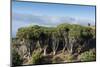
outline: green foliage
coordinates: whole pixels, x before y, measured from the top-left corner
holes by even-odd
[[[56,63],[59,62],[59,60],[60,58],[55,56],[55,57],[52,58],[52,63]],[[60,62],[61,62],[62,61],[60,61]]]
[[[18,29],[17,36],[16,34],[17,38],[21,39],[25,38],[26,39],[37,39],[38,38],[40,33],[41,33],[41,29],[37,26],[33,27],[25,27]]]
[[[74,58],[74,56],[73,55],[69,53],[69,55],[68,53],[65,57],[67,62],[72,62]]]
[[[83,29],[79,32],[81,33],[80,36],[85,39],[91,39],[93,37],[93,33],[91,28],[87,27]]]
[[[31,52],[33,52],[31,58],[32,56],[32,63],[35,64],[39,64],[42,62],[40,61],[44,59],[44,55],[43,57],[41,51],[37,51],[41,46],[42,51],[44,48],[48,48],[47,50],[47,54],[48,53],[54,50],[51,49],[52,44],[54,40],[58,41],[60,42],[57,42],[59,46],[58,45],[57,51],[60,50],[62,50],[64,48],[65,42],[67,45],[67,43],[69,44],[67,49],[70,49],[72,44],[73,47],[72,48],[73,53],[71,54],[71,53],[64,55],[60,56],[56,56],[56,58],[54,55],[51,62],[54,63],[60,62],[63,61],[71,62],[76,61],[73,59],[76,59],[74,55],[73,54],[76,53],[81,53],[78,57],[78,60],[81,61],[91,61],[96,59],[95,56],[95,52],[93,51],[86,51],[93,48],[91,48],[90,49],[90,45],[92,46],[93,44],[94,43],[90,44],[92,40],[93,42],[95,38],[95,28],[91,28],[90,26],[83,26],[75,24],[68,24],[64,23],[66,24],[61,24],[56,27],[45,27],[36,25],[32,26],[24,27],[18,29],[16,37],[17,37],[16,39],[14,38],[12,39],[13,47],[17,48],[19,44],[19,48],[21,45],[20,46],[19,40],[24,40],[25,38],[26,42],[25,40],[26,45],[28,42],[29,40],[29,42],[32,47],[31,49],[32,49]],[[22,64],[22,60],[16,51],[13,51],[13,65],[18,65]],[[74,40],[71,38],[75,38],[75,42],[71,41]],[[72,43],[70,46],[70,42]],[[35,49],[33,49],[34,46]],[[18,43],[17,41],[18,38]],[[94,49],[95,47],[93,46]],[[85,50],[86,52],[84,52]],[[82,53],[83,51],[84,53]],[[56,45],[56,42],[55,43]]]
[[[69,32],[69,37],[74,37],[72,36],[76,37],[79,37],[80,35],[80,31],[86,29],[87,27],[75,24],[65,24],[67,23],[59,25],[58,24],[57,28],[60,32],[62,30],[68,32]]]
[[[91,51],[87,51],[83,53],[80,53],[82,54],[78,56],[79,61],[95,61],[96,59],[96,55],[94,51],[90,50]]]
[[[25,27],[19,28],[16,36],[18,39],[24,39],[22,38],[31,40],[35,41],[39,41],[40,43],[40,45],[44,46],[50,44],[50,40],[52,37],[53,34],[56,38],[58,38],[60,42],[58,43],[62,43],[64,40],[64,36],[66,38],[67,37],[70,41],[70,38],[74,38],[73,37],[78,40],[77,44],[78,44],[78,46],[76,46],[75,50],[78,49],[76,48],[80,46],[79,45],[83,45],[84,43],[85,42],[86,42],[93,38],[94,36],[95,38],[95,34],[94,31],[96,31],[92,28],[87,26],[83,26],[75,24],[69,24],[63,23],[65,24],[61,24],[56,27],[45,27],[36,25],[32,26]],[[87,43],[86,44],[87,46]]]
[[[32,54],[32,63],[35,64],[39,64],[40,61],[42,57],[41,51],[34,51]]]
[[[14,66],[21,65],[22,64],[22,60],[20,56],[17,51],[13,49],[12,52],[12,65]]]
[[[44,33],[47,37],[51,37],[50,36],[52,32],[58,32],[55,34],[62,35],[62,33],[67,32],[69,32],[69,37],[74,37],[72,36],[77,37],[79,37],[81,34],[81,37],[85,37],[86,36],[87,37],[89,35],[94,35],[95,37],[95,34],[92,28],[79,25],[73,24],[74,25],[68,24],[62,24],[58,25],[56,28],[48,27],[44,27],[36,25],[32,26],[19,28],[16,36],[18,36],[16,37],[21,39],[23,38],[27,39],[25,38],[32,39],[38,39],[41,33]]]

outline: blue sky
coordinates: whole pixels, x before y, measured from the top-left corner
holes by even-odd
[[[63,22],[73,20],[75,24],[76,23],[80,23],[79,22],[83,24],[88,22],[92,24],[95,24],[95,6],[85,6],[77,5],[73,5],[65,4],[67,5],[61,4],[50,4],[42,3],[26,2],[19,2],[13,1],[12,4],[12,35],[15,36],[18,29],[18,28],[32,24],[35,25],[51,26],[55,26]],[[81,21],[83,22],[80,22]]]

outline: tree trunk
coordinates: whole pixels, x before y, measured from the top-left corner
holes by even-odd
[[[43,51],[44,52],[43,55],[46,56],[46,48],[44,48]]]
[[[53,51],[53,55],[57,54],[56,53],[56,51]]]
[[[71,44],[70,54],[71,53],[72,55],[73,51],[73,44]]]
[[[55,55],[58,48],[59,43],[59,39],[58,38],[53,36],[52,41],[53,42],[52,45],[53,55]]]
[[[64,53],[66,48],[65,45],[62,51]]]
[[[69,43],[68,32],[64,33],[66,32],[63,33],[65,44],[63,50],[63,52],[64,54],[66,47],[68,52],[69,52]]]
[[[70,53],[73,53],[73,45],[74,47],[75,39],[73,37],[70,41],[70,47],[69,51],[70,49]]]
[[[68,41],[69,41],[65,36],[65,40],[64,38],[65,42],[63,50],[63,52],[64,54],[66,47],[68,52],[69,50],[69,45]]]

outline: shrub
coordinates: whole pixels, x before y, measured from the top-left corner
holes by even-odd
[[[71,54],[67,54],[65,57],[67,61],[68,62],[72,62],[74,60],[74,56]]]
[[[42,57],[41,51],[34,51],[32,54],[32,63],[35,64],[39,64],[40,61]]]
[[[61,62],[61,61],[60,57],[54,56],[52,59],[52,63],[57,63]],[[60,61],[59,62],[59,60],[60,60]]]
[[[23,64],[22,63],[22,58],[21,60],[20,56],[17,51],[13,49],[12,54],[12,65],[15,66]]]
[[[87,51],[83,53],[80,53],[82,54],[78,56],[79,61],[95,61],[96,60],[96,56],[95,52],[91,50],[92,51]]]

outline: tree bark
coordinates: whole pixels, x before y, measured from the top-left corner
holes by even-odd
[[[59,42],[59,40],[57,36],[56,38],[53,34],[52,39],[52,45],[53,55],[55,55],[58,48]]]
[[[53,55],[57,54],[56,53],[56,51],[53,51]]]
[[[44,48],[43,51],[43,55],[46,56],[46,48]]]

